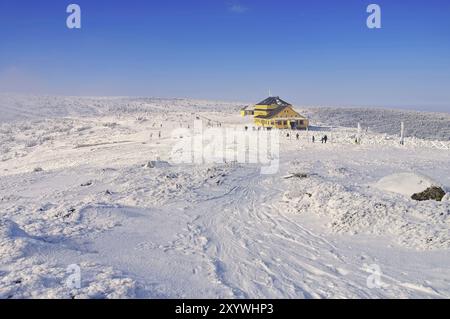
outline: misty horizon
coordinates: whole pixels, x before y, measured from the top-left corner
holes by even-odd
[[[69,29],[65,26],[67,17],[66,4],[48,0],[38,4],[30,3],[24,12],[22,1],[4,0],[0,5],[0,35],[2,42],[0,53],[0,91],[24,94],[74,96],[130,96],[187,98],[255,103],[268,96],[268,90],[298,106],[371,107],[394,108],[448,113],[450,109],[450,44],[448,40],[450,24],[445,12],[450,12],[450,3],[437,0],[430,1],[416,0],[408,2],[407,11],[404,5],[383,0],[377,2],[381,7],[382,29],[369,29],[366,25],[367,3],[357,0],[342,6],[335,2],[327,0],[310,3],[263,1],[198,1],[194,3],[175,0],[151,4],[146,1],[136,0],[132,4],[122,1],[110,2],[81,0],[77,2],[81,8],[81,29]],[[276,22],[270,22],[275,15]]]

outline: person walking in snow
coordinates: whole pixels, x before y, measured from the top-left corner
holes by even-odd
[[[299,133],[296,134],[296,139],[299,140]]]
[[[315,143],[315,136],[313,134],[312,139],[312,143]]]
[[[324,138],[324,143],[326,144],[328,139],[327,135],[325,135]]]

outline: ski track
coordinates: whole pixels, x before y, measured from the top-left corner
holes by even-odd
[[[377,145],[378,136],[367,136],[367,141],[375,144],[352,145],[346,136],[350,129],[339,128],[327,130],[332,144],[324,145],[307,143],[312,134],[321,135],[320,131],[302,133],[300,142],[282,137],[282,161],[279,174],[271,176],[260,175],[260,166],[234,164],[172,165],[150,168],[145,166],[151,159],[161,164],[171,160],[170,153],[174,138],[165,132],[161,139],[155,137],[160,130],[159,122],[166,120],[177,125],[182,115],[191,126],[197,115],[214,119],[225,117],[224,122],[239,125],[247,122],[234,115],[240,105],[230,105],[223,114],[210,110],[212,103],[184,100],[119,100],[45,98],[40,105],[50,99],[55,106],[55,114],[75,117],[61,120],[71,124],[68,130],[58,130],[59,119],[37,120],[41,115],[36,107],[26,109],[27,97],[20,104],[1,104],[7,120],[20,110],[22,118],[17,124],[6,123],[1,137],[8,145],[0,165],[0,243],[0,296],[7,298],[33,297],[84,298],[413,298],[450,298],[450,270],[448,249],[439,249],[432,245],[424,247],[437,251],[425,252],[413,247],[424,235],[420,233],[411,238],[413,249],[391,244],[398,234],[360,234],[354,239],[352,234],[333,234],[327,226],[333,216],[324,216],[327,207],[298,211],[294,202],[282,202],[286,190],[306,193],[305,185],[311,188],[327,183],[338,190],[351,190],[362,198],[398,202],[419,215],[415,222],[422,222],[421,210],[435,210],[444,214],[449,204],[412,204],[405,199],[376,192],[366,186],[384,176],[401,171],[425,171],[450,186],[449,151],[409,146],[402,149],[385,138]],[[69,291],[62,286],[66,266],[73,263],[80,264],[86,277],[82,291]],[[382,265],[385,286],[370,290],[367,285],[368,274],[363,266],[372,264]],[[306,185],[281,177],[294,172],[309,174]],[[449,219],[431,219],[445,229]],[[37,144],[27,144],[31,140],[39,140]],[[180,113],[180,106],[188,110]],[[73,102],[77,109],[71,112]],[[40,140],[50,134],[52,138]]]

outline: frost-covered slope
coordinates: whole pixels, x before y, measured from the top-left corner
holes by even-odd
[[[450,113],[438,113],[398,110],[375,108],[334,108],[324,107],[322,108],[314,108],[306,109],[304,113],[314,122],[332,126],[356,127],[359,122],[364,129],[369,128],[372,132],[400,135],[400,130],[401,122],[405,122],[405,135],[412,137],[443,140],[450,140]]]
[[[192,131],[172,135],[174,129],[191,127],[197,118],[221,122],[223,129],[237,127],[244,133],[243,125],[252,125],[236,112],[240,105],[200,101],[115,98],[64,98],[56,97],[8,98],[6,105],[10,106],[0,126],[0,298],[325,298],[412,298],[450,298],[450,193],[440,202],[415,202],[408,195],[409,189],[392,192],[390,188],[376,186],[384,177],[407,173],[427,176],[449,192],[450,186],[450,143],[420,143],[407,138],[405,146],[399,146],[398,139],[382,134],[364,133],[361,146],[354,143],[355,129],[336,127],[300,133],[299,140],[280,131],[280,169],[275,175],[260,175],[260,166],[240,163],[179,164],[174,146],[192,136]],[[68,267],[75,264],[81,268],[81,289],[66,286]],[[375,288],[367,286],[374,269],[379,269],[381,284]],[[311,143],[311,134],[330,136],[329,144]],[[33,110],[25,120],[21,118],[23,108]],[[405,186],[397,182],[394,191]]]
[[[72,97],[50,96],[17,95],[11,94],[0,94],[0,123],[5,122],[64,117],[78,117],[116,115],[120,114],[159,113],[178,111],[190,112],[199,111],[236,111],[243,107],[243,103],[236,103],[213,101],[186,99],[141,98],[125,97]]]
[[[0,94],[0,123],[4,122],[61,117],[94,116],[102,116],[120,114],[146,114],[182,111],[189,112],[207,111],[216,112],[236,112],[247,104],[239,103],[186,99],[143,98],[133,97],[70,97]],[[350,127],[355,128],[359,122],[364,129],[368,128],[372,132],[396,135],[400,134],[400,122],[405,122],[406,136],[446,141],[450,140],[450,114],[374,108],[333,108],[329,107],[317,108],[299,108],[299,111],[311,119],[313,125],[320,125]]]

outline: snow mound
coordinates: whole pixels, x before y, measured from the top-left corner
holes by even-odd
[[[28,240],[29,238],[28,234],[23,230],[15,223],[7,219],[3,219],[5,220],[0,220],[0,266],[4,263],[10,262],[15,260],[15,259],[23,256],[25,251],[29,244]]]
[[[19,224],[8,219],[0,219],[0,299],[47,298],[82,299],[91,298],[136,298],[138,290],[143,289],[137,282],[111,267],[98,264],[83,263],[79,265],[83,275],[80,289],[70,288],[66,283],[68,279],[67,265],[59,265],[43,262],[38,251],[49,249],[53,244],[27,233]],[[97,223],[105,223],[105,218]],[[98,220],[100,213],[106,213],[101,211],[96,217]]]
[[[352,235],[365,234],[390,237],[400,245],[419,250],[425,250],[446,249],[450,248],[450,234],[447,229],[450,222],[450,208],[448,202],[434,202],[434,201],[415,203],[408,198],[395,199],[387,194],[382,196],[363,187],[347,186],[340,183],[328,181],[322,177],[318,176],[304,179],[287,179],[289,190],[285,192],[281,203],[286,211],[293,213],[312,214],[328,218],[327,227],[333,233],[343,233]],[[403,177],[402,181],[409,180]]]
[[[120,272],[115,270],[111,267],[90,263],[82,263],[78,266],[82,269],[81,289],[70,288],[67,284],[68,276],[67,269],[53,264],[36,262],[33,258],[27,260],[23,259],[16,260],[14,267],[8,272],[4,273],[0,278],[0,299],[97,299],[113,299],[134,298],[138,297],[137,293],[142,287],[134,280],[125,276]]]
[[[25,231],[20,228],[17,224],[9,220],[0,220],[0,240],[3,240],[8,238],[27,237],[29,237],[28,236]]]
[[[445,193],[447,194],[443,197],[442,202],[450,202],[450,193]]]
[[[423,192],[427,189],[433,187],[440,187],[439,183],[438,183],[430,178],[419,174],[413,173],[400,173],[387,176],[378,181],[374,186],[378,189],[384,191],[391,192],[403,195],[409,197],[415,194]]]

